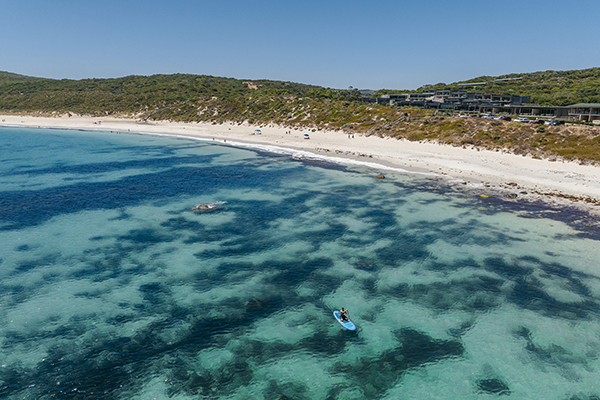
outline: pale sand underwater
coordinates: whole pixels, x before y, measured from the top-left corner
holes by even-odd
[[[383,174],[386,168],[396,168],[419,173],[431,173],[473,186],[475,190],[485,186],[509,189],[520,197],[538,198],[543,195],[546,201],[574,204],[596,214],[600,209],[594,202],[600,202],[600,168],[588,165],[581,165],[575,162],[560,162],[531,158],[499,151],[478,150],[471,148],[462,148],[427,142],[413,142],[373,136],[352,135],[338,131],[322,131],[296,130],[276,126],[260,127],[247,125],[173,122],[163,121],[142,123],[132,118],[99,118],[63,115],[54,117],[41,117],[25,115],[0,115],[0,126],[13,126],[76,129],[143,133],[190,137],[225,142],[232,145],[259,147],[272,151],[275,147],[285,152],[298,153],[299,158],[311,154],[315,156],[339,158],[341,162],[359,162],[379,164]],[[589,201],[574,201],[573,197]],[[261,134],[254,134],[258,128]]]
[[[263,145],[269,152],[222,144],[231,136],[205,140],[82,130],[1,128],[0,141],[0,398],[207,399],[482,399],[500,396],[544,400],[597,399],[600,364],[600,275],[598,268],[600,228],[585,223],[587,213],[568,207],[550,207],[500,196],[480,197],[468,188],[426,173],[385,172],[386,179],[375,179],[379,169],[276,154],[275,146]],[[357,331],[347,331],[332,317],[332,309],[348,308]],[[191,211],[196,204],[221,204],[221,209],[201,214]]]

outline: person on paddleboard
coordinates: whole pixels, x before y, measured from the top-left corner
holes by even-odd
[[[348,310],[347,310],[342,307],[340,311],[340,319],[343,321],[348,321],[349,319]]]

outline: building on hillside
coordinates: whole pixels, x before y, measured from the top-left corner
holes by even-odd
[[[514,115],[554,118],[568,117],[569,107],[540,106],[528,105],[531,96],[517,96],[501,94],[469,93],[462,91],[436,90],[427,92],[415,93],[389,94],[380,97],[391,105],[404,106],[414,106],[438,110],[450,110],[469,113],[491,113],[495,114],[504,113]]]
[[[480,107],[501,107],[521,105],[530,101],[530,96],[517,96],[497,94],[471,93],[464,91],[437,90],[428,92],[414,93],[390,94],[381,96],[381,98],[387,101],[392,105],[405,106],[417,106],[432,109],[446,109],[466,111],[478,112]]]
[[[580,104],[569,105],[569,118],[573,120],[585,121],[589,122],[600,123],[600,103],[580,103]]]
[[[520,106],[509,106],[504,108],[499,112],[527,117],[557,118],[568,119],[568,107],[560,106],[548,106],[526,105]],[[496,113],[498,111],[493,111]]]

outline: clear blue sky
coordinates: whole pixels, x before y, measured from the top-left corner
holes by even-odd
[[[0,0],[0,70],[35,76],[55,78],[100,78],[163,73],[189,73],[249,79],[270,79],[314,84],[332,88],[413,89],[425,84],[444,82],[448,83],[480,76],[547,70],[569,70],[600,66],[600,0],[504,0],[500,1],[482,0],[372,0],[368,1],[306,0],[238,0],[147,0]]]

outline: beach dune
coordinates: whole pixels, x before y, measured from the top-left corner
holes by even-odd
[[[320,131],[296,130],[284,127],[239,125],[232,124],[188,123],[162,121],[142,123],[132,118],[99,118],[63,115],[54,117],[43,117],[23,115],[0,115],[0,126],[78,129],[167,135],[219,141],[234,145],[273,146],[292,152],[302,152],[319,156],[336,157],[350,161],[372,163],[384,173],[388,170],[398,169],[434,175],[472,186],[475,190],[486,187],[507,188],[522,196],[544,197],[547,201],[573,204],[587,209],[596,214],[600,213],[600,168],[573,162],[552,161],[527,157],[504,152],[455,147],[427,142],[415,142],[373,136],[351,135],[338,131]],[[254,134],[256,129],[260,129],[261,135]]]

